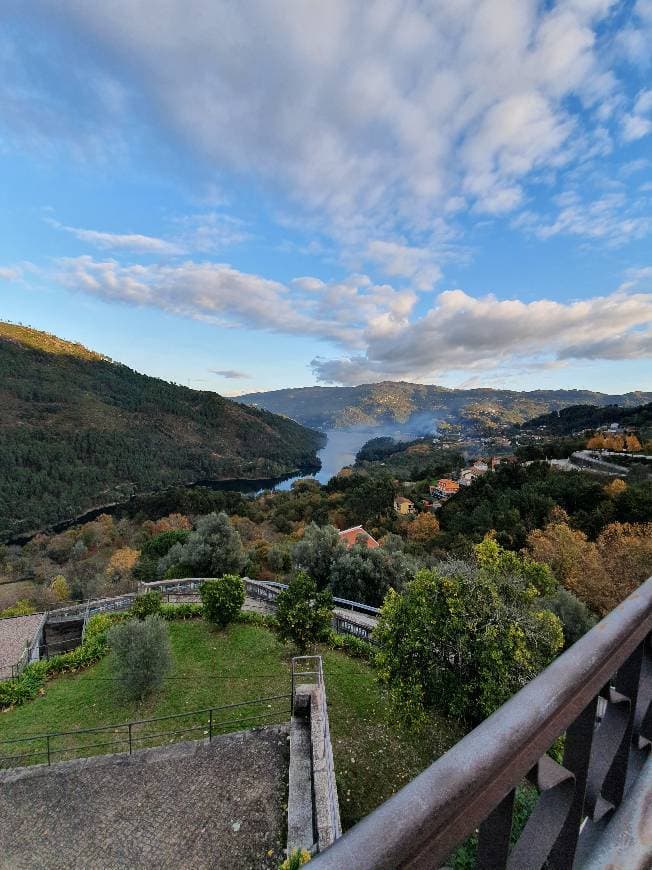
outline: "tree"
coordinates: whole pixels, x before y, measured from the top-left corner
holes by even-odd
[[[228,574],[218,579],[205,580],[200,587],[200,595],[207,620],[223,628],[237,617],[245,601],[245,590],[243,581],[238,575]]]
[[[596,548],[601,560],[605,573],[610,579],[610,595],[606,600],[607,609],[612,609],[639,586],[648,577],[652,575],[652,522],[635,524],[615,522],[605,527],[596,540]]]
[[[50,589],[54,594],[56,600],[60,602],[68,600],[70,597],[70,589],[68,583],[63,575],[56,575],[50,583]]]
[[[295,568],[307,572],[314,581],[319,589],[323,589],[329,584],[335,560],[346,552],[346,547],[340,539],[338,530],[334,527],[329,525],[320,527],[313,522],[306,527],[303,538],[294,547],[292,553],[292,561]]]
[[[283,640],[293,642],[302,653],[310,645],[325,639],[328,635],[332,617],[332,597],[328,590],[318,591],[314,580],[304,572],[298,572],[291,581],[287,589],[280,593],[276,600],[277,609],[276,614],[280,635]]]
[[[157,533],[143,543],[138,561],[133,570],[134,578],[143,582],[150,582],[158,578],[158,563],[170,550],[177,543],[185,543],[190,533],[187,529],[167,529]]]
[[[631,434],[626,436],[625,441],[625,450],[633,452],[641,451],[641,444],[639,440],[635,435]]]
[[[444,713],[456,715],[473,724],[490,714],[550,662],[563,645],[563,631],[558,617],[542,607],[538,587],[550,587],[549,573],[526,558],[504,551],[492,540],[477,546],[475,563],[456,561],[445,562],[430,570],[422,569],[400,594],[392,590],[387,595],[375,633],[378,645],[377,662],[379,677],[389,688],[391,696],[407,720],[418,720],[426,709],[438,709]]]
[[[398,550],[388,551],[383,548],[369,549],[366,545],[356,544],[350,549],[339,554],[332,566],[330,578],[330,589],[335,596],[368,604],[374,606],[380,606],[389,588],[400,590],[408,579],[412,577],[417,569],[417,564],[412,557]]]
[[[122,693],[129,699],[140,699],[160,686],[171,667],[172,662],[171,649],[167,626],[160,616],[150,615],[144,621],[132,620],[114,625],[106,635],[111,652],[109,666]]]
[[[561,516],[557,516],[542,529],[537,529],[531,532],[527,540],[528,551],[536,561],[544,563],[550,567],[558,581],[567,589],[572,592],[590,608],[601,615],[606,614],[611,608],[612,594],[611,583],[596,547],[583,532],[571,528]]]
[[[432,540],[435,535],[439,532],[439,523],[436,517],[429,513],[419,513],[414,520],[410,522],[407,528],[407,537],[411,540],[417,543],[425,544]]]
[[[542,600],[542,606],[549,610],[558,616],[563,626],[564,636],[564,648],[570,647],[595,625],[596,621],[595,617],[582,601],[563,587],[559,587],[555,592]]]
[[[152,615],[156,615],[161,613],[162,599],[161,593],[157,590],[149,589],[143,594],[135,598],[131,607],[131,613],[141,621]]]
[[[131,577],[132,571],[137,564],[140,552],[132,547],[124,547],[115,551],[110,558],[106,568],[106,572],[112,582],[116,583]]]
[[[245,557],[240,536],[233,528],[225,512],[207,514],[198,520],[196,530],[189,535],[185,543],[176,543],[159,562],[158,571],[165,576],[193,576],[218,577],[228,573],[240,573],[245,563]]]
[[[627,490],[627,484],[623,479],[616,478],[604,487],[605,493],[612,499],[616,498]]]

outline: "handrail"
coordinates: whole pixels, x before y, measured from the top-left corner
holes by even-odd
[[[537,825],[528,825],[530,838],[545,857],[538,863],[533,846],[527,866],[541,867],[550,854],[566,856],[549,862],[552,867],[571,867],[580,826],[585,817],[595,820],[622,800],[630,748],[637,752],[641,739],[652,738],[650,684],[644,669],[650,667],[649,635],[652,630],[652,577],[606,617],[454,747],[314,860],[316,870],[354,867],[358,870],[394,870],[399,867],[432,868],[444,863],[452,850],[484,822],[480,836],[479,855],[504,848],[504,860],[486,862],[486,866],[506,866],[511,824],[510,796],[526,775],[535,773],[544,791],[551,766],[558,769],[547,784],[552,791],[570,780],[577,784],[563,797],[570,804],[562,806],[558,791],[554,824],[548,811],[555,800],[539,801],[542,819],[539,832],[552,825],[553,839],[546,847],[537,842]],[[545,755],[555,739],[566,731],[564,768]],[[595,713],[598,693],[607,698],[607,713],[597,729]],[[616,673],[615,690],[610,684]],[[492,836],[483,838],[483,829]]]
[[[128,752],[132,753],[134,743],[138,743],[179,734],[187,734],[194,731],[202,731],[211,742],[215,731],[226,725],[237,724],[254,720],[275,718],[282,713],[290,715],[291,695],[286,693],[256,698],[234,703],[144,719],[59,732],[47,732],[0,740],[0,748],[21,744],[33,744],[38,741],[44,741],[44,749],[17,755],[0,755],[0,769],[4,766],[3,762],[42,757],[47,759],[47,764],[51,765],[53,756],[61,754],[83,752],[88,749],[128,743]],[[194,726],[189,726],[180,730],[139,734],[133,730],[138,727],[165,721],[194,718],[208,715],[208,721]],[[215,720],[214,714],[237,708],[253,708],[266,703],[266,708],[271,707],[270,701],[288,701],[288,709],[270,710],[255,716],[243,716],[235,719]],[[88,734],[99,734],[103,732],[109,732],[118,738],[105,743],[84,744],[54,748],[53,741],[57,738],[73,738]],[[126,731],[127,737],[121,737],[119,731]]]

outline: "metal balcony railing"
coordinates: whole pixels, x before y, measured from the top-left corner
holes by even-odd
[[[430,767],[314,859],[315,870],[395,870],[399,868],[437,868],[445,864],[452,851],[478,829],[477,868],[549,868],[553,870],[570,870],[599,834],[643,766],[652,742],[652,577],[588,633]],[[537,787],[540,797],[517,842],[510,847],[515,789],[526,777]],[[546,753],[559,736],[564,735],[563,764],[558,764]]]

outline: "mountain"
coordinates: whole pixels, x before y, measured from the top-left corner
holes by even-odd
[[[324,429],[344,429],[356,426],[379,427],[408,424],[418,431],[429,431],[439,422],[462,424],[465,429],[483,434],[507,424],[518,424],[544,413],[579,404],[637,406],[652,400],[652,393],[634,392],[621,395],[610,395],[584,390],[538,390],[526,392],[485,388],[464,390],[402,382],[383,382],[352,387],[311,387],[247,394],[238,398],[239,402],[287,416],[307,426]]]
[[[140,374],[93,351],[42,332],[9,323],[0,324],[0,540],[76,516],[86,509],[120,500],[136,492],[148,491],[179,483],[236,477],[263,478],[279,476],[317,462],[315,452],[322,444],[323,436],[286,418],[230,401],[212,392],[197,391]]]

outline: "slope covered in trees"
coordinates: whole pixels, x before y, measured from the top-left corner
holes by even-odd
[[[196,391],[136,372],[82,347],[22,326],[0,322],[0,540],[71,517],[88,508],[118,500],[138,491],[152,490],[176,483],[235,477],[265,478],[281,475],[302,466],[313,464],[322,436],[291,421],[265,411],[242,406],[215,393]]]
[[[620,407],[616,405],[599,406],[590,404],[574,405],[539,416],[522,424],[521,428],[525,430],[544,428],[551,434],[564,436],[573,434],[580,431],[597,429],[602,426],[617,423],[624,427],[630,427],[646,430],[652,428],[652,402],[647,404],[633,407]]]
[[[401,382],[382,382],[351,387],[309,387],[297,389],[286,389],[243,395],[238,401],[288,416],[305,425],[326,428],[347,428],[360,425],[369,427],[410,423],[417,431],[430,432],[437,421],[452,421],[482,432],[489,432],[507,424],[520,424],[538,415],[580,403],[633,406],[652,401],[652,393],[635,392],[622,395],[610,395],[584,390],[538,390],[526,392],[480,388],[467,390]]]

